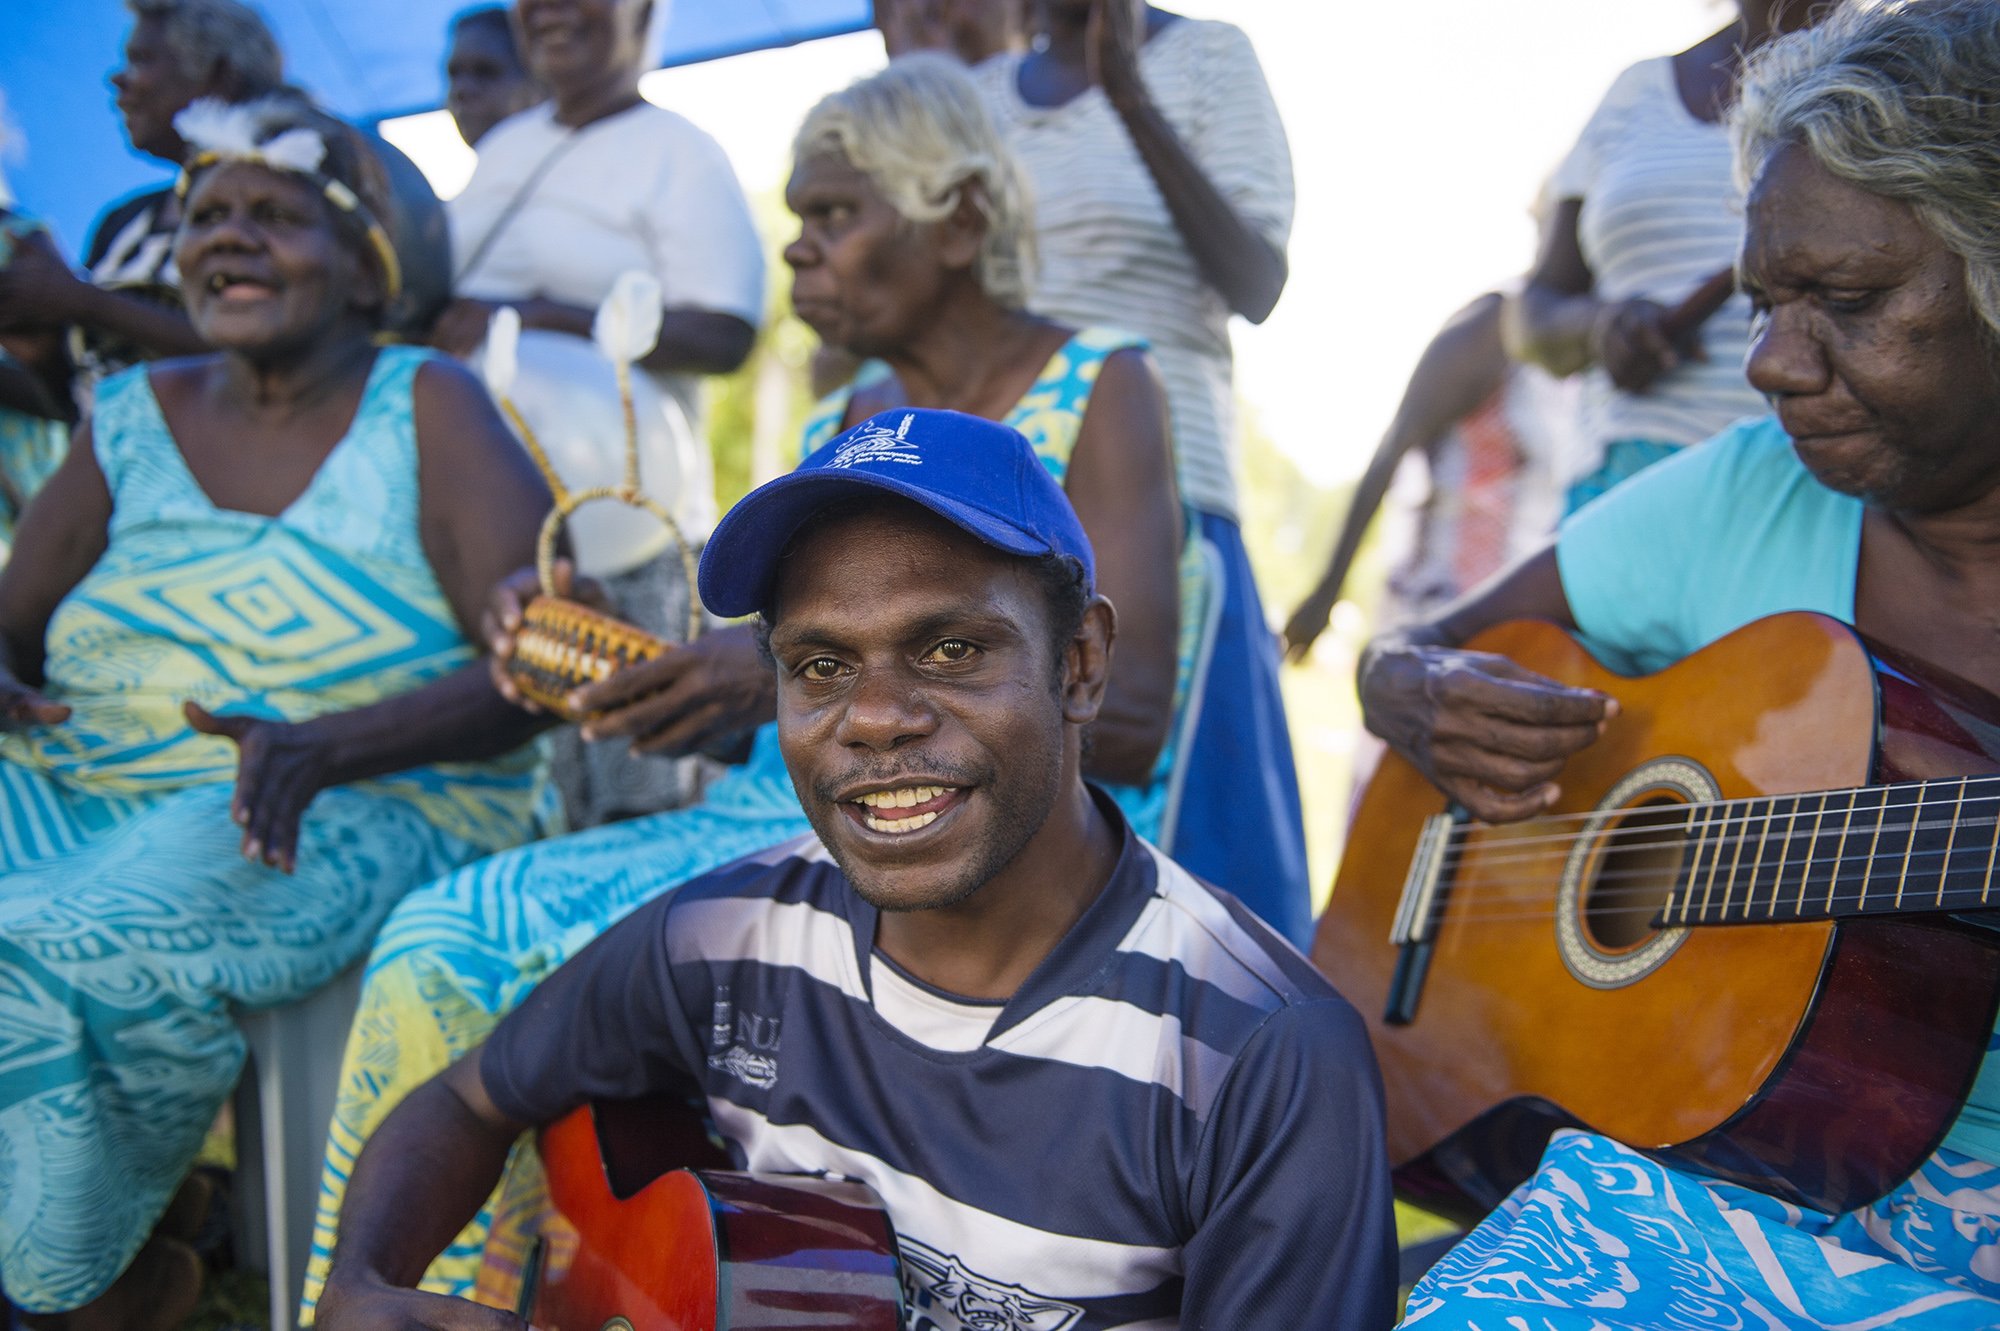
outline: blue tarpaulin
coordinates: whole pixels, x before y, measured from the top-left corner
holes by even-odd
[[[51,222],[67,250],[78,250],[90,221],[112,200],[168,178],[163,164],[128,149],[106,80],[118,65],[130,19],[121,0],[0,0],[0,93],[21,141],[1,162],[21,208]],[[271,23],[285,53],[287,77],[340,115],[364,123],[438,107],[442,100],[442,57],[448,20],[472,0],[252,0]],[[857,30],[869,21],[870,0],[676,0],[666,30],[662,64],[685,64]]]

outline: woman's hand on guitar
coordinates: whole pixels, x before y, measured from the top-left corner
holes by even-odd
[[[508,669],[525,606],[542,593],[537,570],[523,567],[494,585],[481,616],[480,637],[487,649],[490,671],[496,690],[510,702],[526,711],[540,713],[543,709],[521,694]],[[557,558],[551,571],[555,594],[608,613],[615,613],[599,582],[576,575],[572,561]]]
[[[1617,700],[1593,690],[1566,687],[1523,668],[1501,656],[1446,647],[1392,643],[1372,645],[1364,657],[1358,681],[1366,726],[1409,760],[1445,793],[1482,821],[1500,823],[1532,817],[1551,807],[1561,793],[1554,781],[1570,757],[1594,741],[1617,711]]]
[[[529,1323],[511,1313],[464,1299],[391,1285],[381,1280],[343,1277],[337,1272],[330,1276],[316,1308],[315,1326],[322,1331],[531,1331]]]
[[[775,716],[775,674],[758,647],[754,631],[745,625],[715,631],[648,661],[637,663],[572,695],[576,704],[590,715],[583,729],[584,738],[631,737],[634,752],[680,756],[717,747]]]

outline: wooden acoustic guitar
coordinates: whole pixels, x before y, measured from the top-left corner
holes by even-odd
[[[727,1158],[704,1137],[693,1114],[675,1101],[650,1100],[586,1105],[544,1130],[539,1143],[552,1201],[560,1217],[534,1245],[522,1291],[521,1308],[540,1331],[897,1331],[902,1324],[902,1300],[893,1231],[876,1195],[862,1183],[810,1176],[751,1174],[682,1165],[727,1164]]]
[[[1676,1164],[1831,1212],[1874,1201],[1913,1171],[1949,1130],[1984,1056],[2000,995],[2000,935],[1980,926],[1978,912],[2000,905],[1999,702],[1975,686],[1870,645],[1831,619],[1796,613],[1759,621],[1652,677],[1617,677],[1549,624],[1502,624],[1471,643],[1562,682],[1612,693],[1623,709],[1602,737],[1562,771],[1562,800],[1548,815],[1501,827],[1468,822],[1409,763],[1389,754],[1362,797],[1330,906],[1319,923],[1313,958],[1368,1020],[1387,1089],[1390,1156],[1403,1190],[1443,1210],[1487,1209],[1532,1172],[1553,1128],[1581,1124]]]

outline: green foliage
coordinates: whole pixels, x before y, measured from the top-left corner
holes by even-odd
[[[1249,404],[1240,402],[1243,488],[1241,498],[1244,537],[1268,614],[1280,625],[1317,582],[1352,494],[1352,485],[1324,486],[1312,482],[1270,436]]]
[[[712,380],[708,386],[707,427],[713,462],[718,511],[724,511],[756,484],[784,471],[795,462],[802,428],[814,404],[809,387],[809,364],[819,339],[791,313],[789,272],[781,260],[782,242],[767,243],[768,281],[766,324],[747,363],[733,374]],[[790,238],[797,224],[783,204],[781,192],[773,191],[752,201],[760,236]]]

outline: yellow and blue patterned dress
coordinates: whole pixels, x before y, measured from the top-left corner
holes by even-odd
[[[47,694],[75,709],[68,723],[0,737],[0,1284],[16,1306],[45,1313],[78,1307],[103,1293],[146,1240],[236,1080],[245,1053],[230,1012],[297,1001],[361,957],[385,914],[409,888],[530,835],[537,774],[533,749],[498,763],[426,767],[321,793],[304,816],[293,876],[244,860],[230,812],[237,756],[233,743],[191,731],[179,712],[185,698],[215,710],[292,720],[359,707],[418,687],[475,660],[421,547],[412,382],[430,352],[392,347],[379,352],[353,424],[302,495],[278,518],[217,508],[190,475],[141,366],[105,381],[96,397],[95,451],[113,501],[106,552],[55,612],[47,633]]]
[[[759,730],[747,761],[718,780],[697,805],[547,841],[479,862],[411,895],[391,916],[376,944],[347,1052],[328,1148],[302,1320],[307,1323],[328,1267],[347,1176],[367,1136],[403,1096],[477,1044],[540,980],[624,915],[692,877],[809,830],[780,754],[775,723]],[[1074,336],[1051,360],[1005,420],[1027,436],[1058,482],[1065,477],[1091,393],[1105,360],[1116,351],[1145,345],[1131,336],[1094,329]],[[516,1160],[497,1210],[489,1206],[432,1266],[423,1288],[502,1303],[540,1207],[532,1158]],[[1181,695],[1192,675],[1201,626],[1211,625],[1209,564],[1193,544],[1183,564]],[[1177,724],[1152,786],[1112,791],[1141,835],[1152,835],[1161,817],[1184,709],[1177,709]],[[804,429],[806,452],[837,435],[848,406],[850,389],[827,399]]]

